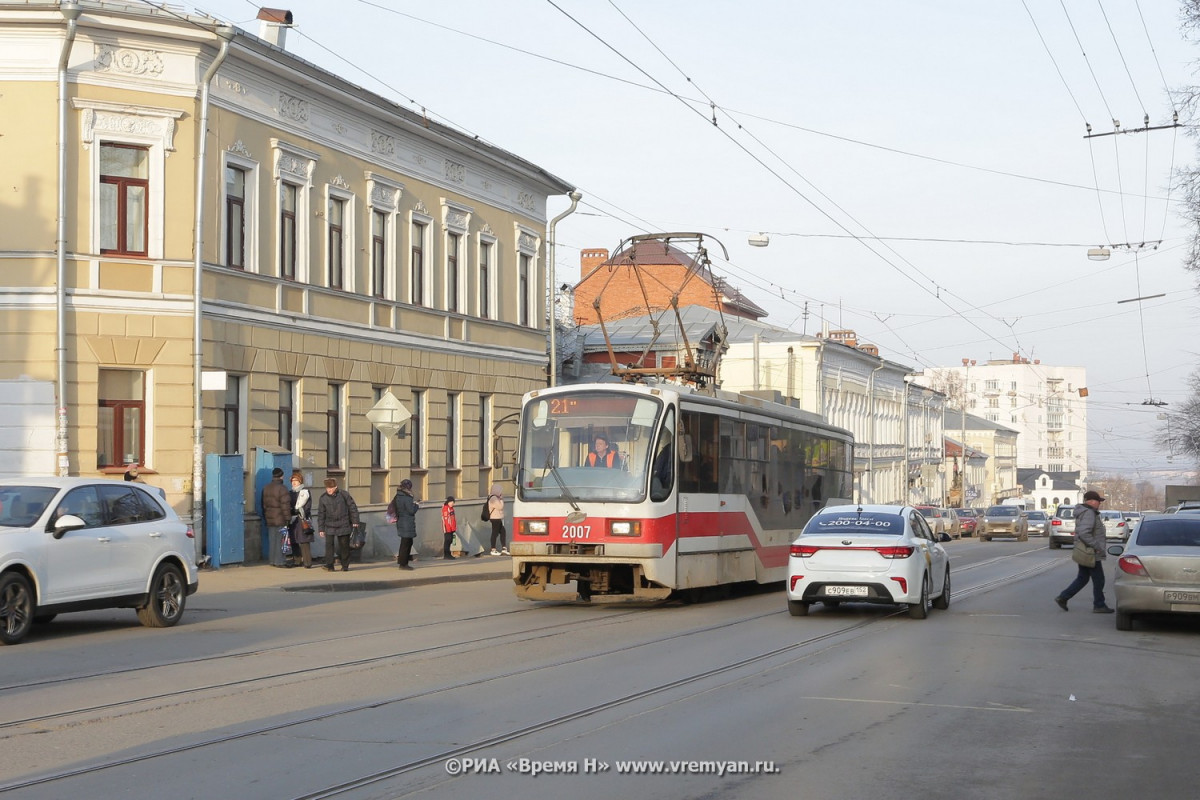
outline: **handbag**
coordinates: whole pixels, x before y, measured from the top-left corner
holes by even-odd
[[[280,543],[281,541],[281,554],[284,556],[291,556],[293,551],[291,537],[290,533],[287,528],[283,528],[281,534]]]
[[[1076,538],[1072,553],[1072,559],[1078,564],[1086,568],[1094,568],[1096,563],[1095,550],[1080,539]]]
[[[361,549],[365,544],[365,530],[361,524],[354,526],[350,539],[350,545],[351,549]]]

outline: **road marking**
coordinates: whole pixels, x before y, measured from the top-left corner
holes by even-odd
[[[822,700],[838,702],[864,703],[948,709],[1033,713],[1033,709],[995,704],[996,707],[984,707],[963,705],[928,703],[918,702],[838,697],[811,696],[802,696],[798,699],[809,700]]]

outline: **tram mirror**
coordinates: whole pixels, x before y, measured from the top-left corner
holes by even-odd
[[[532,423],[535,428],[541,428],[545,426],[548,420],[548,404],[544,401],[540,401],[535,404]]]
[[[636,404],[630,419],[631,425],[643,429],[652,427],[656,422],[658,415],[659,404],[654,401],[647,399],[639,399]]]
[[[693,450],[691,438],[689,434],[681,434],[678,439],[678,449],[679,459],[681,463],[690,463],[693,459]]]

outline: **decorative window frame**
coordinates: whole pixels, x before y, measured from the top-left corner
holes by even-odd
[[[90,250],[99,255],[101,238],[100,201],[100,144],[110,144],[144,146],[149,149],[149,172],[147,200],[147,260],[164,258],[165,184],[165,159],[175,150],[174,139],[176,123],[184,114],[182,110],[111,103],[80,98],[72,98],[72,107],[80,112],[80,144],[88,154],[80,160],[90,165],[91,174],[88,184],[90,215]]]
[[[468,311],[467,277],[470,273],[468,266],[470,260],[468,252],[469,248],[470,224],[474,211],[471,207],[457,203],[441,197],[442,221],[443,267],[442,276],[443,308],[448,311],[454,306],[455,313],[464,314]],[[455,265],[457,279],[453,284],[456,288],[455,303],[451,303],[450,293],[451,283],[451,246],[452,236],[457,236],[459,248]]]
[[[537,301],[539,296],[538,287],[545,282],[540,279],[541,272],[540,255],[542,238],[537,230],[514,222],[514,248],[516,259],[514,281],[516,288],[514,295],[517,303],[516,320],[520,324],[520,312],[522,299],[520,295],[520,259],[523,255],[529,257],[530,272],[526,289],[526,300],[529,304],[529,310],[527,327],[536,329],[542,327],[539,321],[546,310],[543,306],[540,310]]]
[[[369,236],[373,238],[373,215],[376,211],[386,215],[388,229],[385,236],[384,277],[384,298],[390,300],[396,300],[398,296],[399,278],[397,272],[398,256],[401,242],[399,205],[405,190],[404,184],[389,179],[371,171],[365,171],[364,176],[367,183],[367,215]],[[373,287],[374,274],[368,279],[367,294],[374,296]],[[367,247],[368,269],[373,268],[370,256],[371,248]]]
[[[480,318],[499,320],[500,316],[497,304],[497,292],[499,269],[499,253],[498,238],[492,232],[489,226],[485,224],[475,238],[475,243],[477,255],[475,272],[476,312]],[[483,254],[486,250],[492,256],[488,262],[488,279],[486,285],[480,285],[479,270],[483,263]],[[482,312],[486,306],[487,316]]]
[[[356,205],[357,197],[350,189],[349,184],[338,175],[332,182],[325,184],[325,189],[321,217],[325,222],[323,229],[324,274],[322,283],[329,288],[334,288],[340,291],[354,292],[357,285],[356,278],[357,251],[356,242]],[[329,248],[330,230],[327,213],[330,201],[334,199],[344,201],[342,252],[342,286],[332,287],[329,282]]]
[[[260,208],[259,193],[260,164],[252,158],[239,141],[232,147],[222,153],[221,168],[218,184],[221,188],[220,225],[217,263],[227,266],[225,247],[227,236],[228,220],[225,213],[226,203],[224,176],[225,170],[229,165],[246,171],[245,197],[243,201],[243,209],[245,216],[244,246],[245,250],[244,271],[248,273],[260,273],[259,246],[259,212]]]
[[[431,282],[430,273],[432,248],[431,235],[433,230],[434,218],[428,215],[423,204],[418,203],[417,207],[408,213],[407,227],[411,241],[411,232],[415,224],[423,226],[423,240],[421,244],[423,262],[422,267],[422,301],[419,305],[429,309],[434,307],[430,294]],[[413,299],[413,288],[411,284],[412,270],[412,243],[410,240],[405,261],[407,268],[407,303],[416,304]]]
[[[298,283],[310,283],[309,225],[312,216],[310,206],[311,191],[313,187],[312,176],[319,158],[318,154],[275,138],[270,138],[273,157],[273,193],[275,200],[274,207],[277,212],[282,201],[282,184],[286,182],[298,186],[296,205],[296,274],[294,279]],[[282,276],[283,272],[278,243],[282,234],[279,224],[280,213],[274,213],[273,229],[275,276]]]

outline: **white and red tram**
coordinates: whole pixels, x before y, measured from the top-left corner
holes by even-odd
[[[597,383],[531,391],[523,400],[510,547],[517,596],[528,599],[568,598],[572,581],[580,598],[594,602],[665,599],[673,592],[743,582],[774,582],[786,579],[789,545],[817,508],[850,500],[854,443],[850,432],[828,425],[816,414],[752,397],[724,392],[704,393],[674,385]]]

